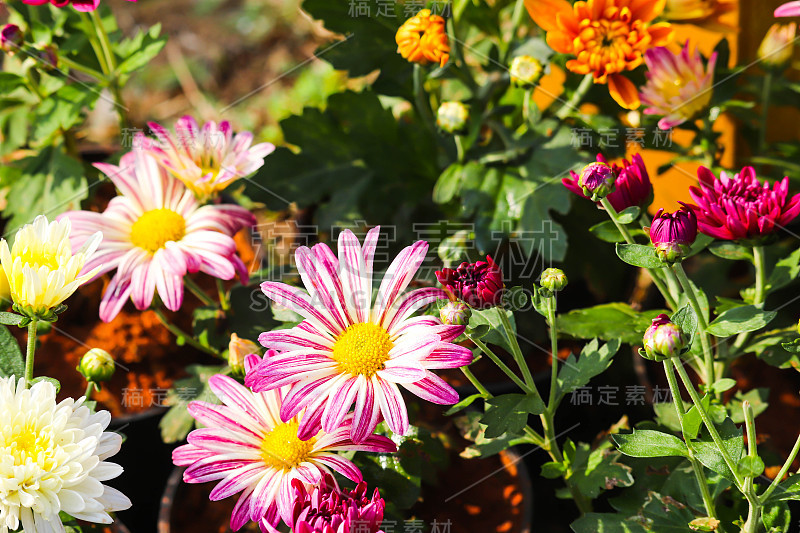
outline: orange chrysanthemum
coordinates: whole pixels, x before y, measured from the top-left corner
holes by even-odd
[[[398,52],[401,56],[409,61],[423,65],[434,63],[444,66],[449,59],[450,47],[449,40],[445,28],[445,19],[438,15],[432,15],[430,9],[423,9],[414,16],[406,21],[398,30],[396,34],[396,42],[398,46]]]
[[[566,0],[525,0],[525,4],[534,21],[547,32],[547,44],[557,52],[575,55],[566,65],[570,71],[580,74],[593,74],[595,83],[608,83],[611,96],[622,106],[628,109],[637,109],[640,104],[636,88],[633,83],[620,73],[634,69],[643,63],[643,52],[652,47],[665,45],[671,40],[673,31],[669,23],[649,23],[664,10],[665,0],[597,0],[577,1],[572,5]]]

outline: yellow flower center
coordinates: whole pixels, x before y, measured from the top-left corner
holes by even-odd
[[[172,241],[179,241],[185,236],[186,228],[186,221],[181,215],[169,209],[161,208],[145,212],[133,225],[131,232],[131,240],[134,245],[151,253],[165,247],[166,243]]]
[[[350,326],[339,336],[334,345],[332,358],[338,363],[339,371],[348,373],[352,375],[363,375],[369,378],[385,367],[385,363],[389,358],[389,353],[393,346],[388,332],[380,326],[370,323],[358,323]]]
[[[206,176],[207,174],[211,174],[215,176],[218,174],[220,169],[219,166],[212,163],[208,164],[208,163],[200,166],[202,176]]]
[[[38,463],[43,469],[48,470],[53,466],[53,451],[51,435],[47,432],[43,432],[29,424],[15,429],[9,434],[0,435],[0,448],[5,456],[13,457],[15,466],[21,466],[29,462]]]
[[[46,249],[36,249],[26,248],[19,256],[23,264],[27,264],[36,271],[43,266],[47,267],[50,271],[58,270],[60,265],[58,253],[55,249],[48,250]]]
[[[277,426],[265,436],[260,446],[262,459],[266,465],[278,469],[289,470],[296,467],[307,459],[312,453],[316,438],[303,441],[298,438],[299,423],[293,422],[281,424]]]

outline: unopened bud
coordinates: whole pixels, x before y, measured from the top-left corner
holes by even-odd
[[[24,35],[21,29],[16,24],[5,24],[0,31],[0,50],[9,54],[10,55],[14,55],[24,43]]]
[[[552,292],[562,291],[568,285],[568,280],[565,274],[561,269],[555,268],[548,268],[542,272],[540,280],[540,285],[544,288]]]
[[[437,112],[437,126],[442,130],[446,132],[455,134],[463,132],[466,128],[469,117],[469,113],[468,109],[463,103],[456,101],[448,101],[441,104]]]
[[[643,338],[644,352],[643,356],[654,361],[660,361],[681,355],[685,350],[687,343],[686,337],[679,326],[671,321],[669,317],[665,314],[659,314],[653,321],[646,331]]]
[[[105,350],[98,348],[93,348],[86,352],[81,359],[77,369],[86,379],[87,381],[96,383],[103,382],[110,380],[115,371],[115,363],[111,355]]]
[[[440,317],[443,323],[447,325],[467,325],[471,316],[471,310],[468,305],[460,301],[449,301],[440,311]]]
[[[539,79],[543,70],[542,64],[536,59],[529,55],[522,55],[514,58],[509,69],[511,82],[518,86],[529,86],[535,84]]]
[[[615,190],[616,175],[610,165],[598,162],[587,164],[581,171],[578,182],[584,194],[592,200],[596,202],[604,198]]]
[[[260,355],[262,351],[260,345],[250,340],[241,338],[237,334],[233,333],[230,340],[229,344],[228,363],[233,372],[238,375],[244,375],[244,362],[247,355],[253,354]]]

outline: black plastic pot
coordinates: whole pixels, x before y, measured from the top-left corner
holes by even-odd
[[[114,418],[108,429],[123,434],[125,440],[119,453],[110,459],[124,468],[123,474],[112,484],[131,499],[132,507],[118,514],[131,533],[152,533],[156,528],[159,510],[161,489],[166,483],[172,469],[171,453],[175,445],[163,444],[158,423],[166,410],[162,408],[152,408],[143,412]]]

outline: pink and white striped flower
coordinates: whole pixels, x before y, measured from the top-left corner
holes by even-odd
[[[182,479],[188,483],[219,482],[210,494],[210,500],[217,501],[241,493],[233,511],[230,524],[234,532],[251,520],[259,523],[263,530],[274,532],[281,519],[291,524],[294,516],[295,479],[302,482],[309,492],[334,470],[357,483],[362,482],[362,475],[353,463],[335,452],[349,450],[394,453],[398,448],[385,436],[371,435],[358,445],[348,437],[352,416],[346,417],[334,432],[320,431],[318,420],[309,439],[300,440],[297,429],[308,415],[302,411],[292,418],[284,420],[280,415],[287,391],[278,389],[256,394],[228,376],[216,375],[209,379],[209,387],[224,405],[217,405],[200,401],[190,402],[188,409],[192,416],[205,427],[190,432],[187,444],[173,450],[173,462],[179,466],[187,466]],[[252,353],[245,360],[246,370],[249,374],[261,359]]]
[[[248,277],[247,268],[236,254],[236,247],[232,236],[241,228],[256,223],[253,215],[242,207],[231,205],[200,205],[191,192],[161,169],[154,158],[139,149],[122,156],[120,166],[101,163],[94,165],[111,179],[121,194],[112,199],[104,212],[74,211],[63,214],[72,223],[71,244],[77,248],[98,231],[102,232],[103,239],[96,252],[83,268],[88,271],[101,266],[98,275],[117,269],[104,294],[100,307],[100,318],[107,322],[115,317],[129,297],[140,311],[151,305],[156,289],[166,308],[175,311],[182,306],[184,292],[183,277],[188,273],[202,272],[224,280],[231,280],[237,275],[246,281]]]
[[[294,328],[262,333],[259,339],[264,346],[283,352],[265,359],[245,380],[256,392],[291,386],[280,413],[283,420],[289,420],[303,409],[307,409],[306,422],[300,425],[300,437],[306,439],[314,434],[313,424],[320,420],[324,431],[336,431],[355,403],[351,437],[356,442],[363,441],[383,418],[394,433],[405,434],[409,426],[407,410],[398,385],[426,400],[439,404],[452,404],[458,402],[458,393],[430,370],[465,366],[473,360],[471,350],[451,343],[465,330],[464,326],[443,324],[437,316],[411,316],[420,308],[447,296],[439,288],[421,288],[403,294],[426,255],[428,243],[420,241],[404,249],[395,259],[385,274],[373,303],[372,288],[374,255],[380,228],[372,228],[362,246],[351,231],[346,230],[339,235],[337,258],[326,244],[298,248],[295,256],[297,267],[307,292],[282,283],[266,282],[260,286],[268,298],[299,313],[305,320]]]
[[[240,132],[234,136],[229,121],[223,121],[218,124],[213,121],[206,122],[201,129],[193,117],[185,115],[175,123],[175,136],[159,124],[152,122],[147,124],[160,141],[160,146],[153,143],[143,143],[143,147],[149,151],[170,173],[180,180],[202,200],[206,200],[214,196],[238,179],[250,175],[263,166],[265,157],[275,150],[275,146],[269,143],[252,144],[253,134],[249,132]]]

